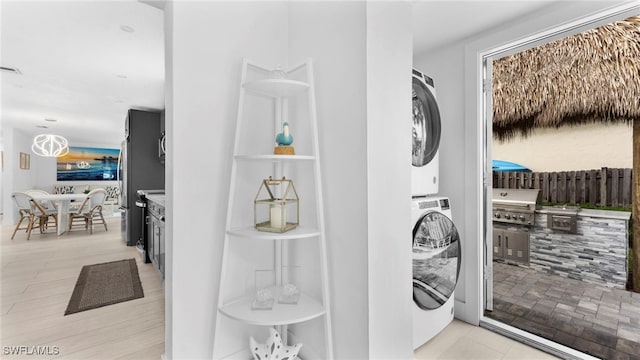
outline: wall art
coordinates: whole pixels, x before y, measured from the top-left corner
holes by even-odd
[[[68,154],[57,158],[57,181],[80,181],[85,180],[108,181],[113,181],[117,180],[118,159],[120,151],[119,149],[80,147],[70,146]]]

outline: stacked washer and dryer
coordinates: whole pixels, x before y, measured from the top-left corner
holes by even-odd
[[[435,95],[434,81],[422,72],[414,69],[412,76],[412,112],[413,116],[412,149],[412,194],[413,298],[414,302],[413,317],[413,337],[414,349],[418,348],[439,333],[453,320],[454,304],[454,291],[458,278],[461,261],[461,248],[459,235],[452,220],[451,210],[448,197],[437,195],[439,190],[439,150],[441,130],[441,122],[439,110]]]

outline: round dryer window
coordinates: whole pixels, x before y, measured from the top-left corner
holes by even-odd
[[[439,111],[435,97],[428,87],[425,82],[414,76],[412,78],[412,102],[413,124],[412,139],[413,143],[412,148],[412,166],[421,167],[428,164],[435,156],[439,147],[441,132],[441,123]]]
[[[413,300],[422,310],[433,310],[443,305],[452,295],[458,279],[461,261],[461,251],[459,234],[453,223],[445,214],[435,212],[428,212],[421,217],[416,224],[413,231]]]

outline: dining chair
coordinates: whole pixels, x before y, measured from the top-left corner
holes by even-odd
[[[36,195],[50,195],[50,193],[44,190],[36,189],[32,189],[30,190],[26,190],[25,193],[31,196]],[[53,201],[39,201],[40,205],[45,209],[49,210],[52,209],[57,209],[57,207]]]
[[[11,238],[13,240],[17,231],[20,230],[26,230],[27,234],[27,240],[30,239],[31,232],[36,225],[40,229],[40,233],[44,233],[48,229],[49,225],[53,225],[56,229],[57,233],[57,210],[53,209],[48,210],[44,208],[28,194],[20,192],[12,193],[12,198],[18,209],[20,217]],[[25,219],[26,221],[26,227],[20,227]]]
[[[77,209],[69,213],[69,226],[68,231],[71,231],[73,226],[84,225],[85,230],[89,229],[91,235],[93,231],[93,223],[101,223],[105,226],[105,231],[108,231],[107,225],[104,219],[102,212],[103,205],[107,195],[106,191],[100,187],[89,192]]]
[[[51,208],[46,208],[42,207],[40,203],[33,198],[31,201],[35,209],[35,213],[39,220],[39,224],[40,232],[43,233],[49,229],[52,225],[55,229],[55,233],[57,233],[58,227],[58,211],[55,205],[51,205]],[[50,203],[53,204],[53,202]]]

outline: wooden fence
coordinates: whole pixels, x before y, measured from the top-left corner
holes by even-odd
[[[618,206],[627,207],[632,205],[632,169],[603,168],[598,170],[568,171],[558,172],[493,172],[493,188],[510,188],[541,189],[543,202],[558,203],[588,203],[598,206]]]

